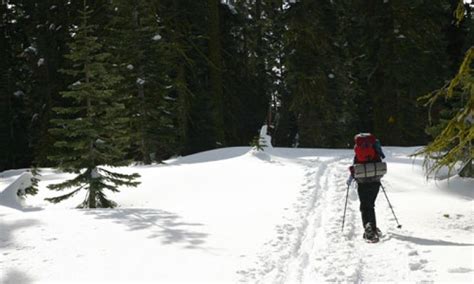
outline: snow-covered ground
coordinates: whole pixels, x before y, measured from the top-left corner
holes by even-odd
[[[246,146],[216,150],[179,158],[160,165],[121,168],[121,172],[139,172],[142,184],[137,188],[124,188],[120,193],[108,195],[120,205],[115,209],[80,210],[73,208],[85,198],[80,194],[60,204],[50,204],[42,199],[57,194],[45,187],[49,184],[58,183],[70,175],[43,168],[39,194],[19,202],[12,193],[21,187],[24,169],[0,172],[0,283],[143,283],[296,283],[339,282],[474,282],[474,202],[474,180],[455,177],[448,180],[427,180],[423,175],[421,160],[407,157],[417,148],[385,147],[389,172],[383,179],[383,184],[399,221],[403,227],[399,229],[382,190],[376,202],[378,225],[385,234],[378,244],[367,244],[362,239],[362,228],[355,185],[350,188],[344,231],[341,230],[346,192],[347,169],[352,159],[352,150],[266,148],[265,152],[257,152]]]

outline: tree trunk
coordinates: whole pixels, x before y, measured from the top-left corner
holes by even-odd
[[[140,149],[142,157],[143,164],[151,164],[150,151],[147,140],[146,135],[146,125],[148,122],[146,116],[146,106],[144,84],[145,76],[143,63],[141,58],[143,57],[140,52],[137,59],[138,63],[138,68],[137,76],[138,74],[137,85],[137,93],[139,102],[140,122]],[[136,4],[133,13],[135,27],[138,31],[141,28],[139,11]]]
[[[185,87],[186,85],[186,71],[185,66],[183,62],[178,64],[177,77],[177,81],[178,87],[177,85],[178,103],[178,119],[179,129],[178,127],[180,143],[182,150],[187,151],[188,131],[188,120],[190,115],[189,112],[189,106],[190,104],[187,92]]]
[[[96,202],[96,198],[97,184],[96,177],[94,177],[96,169],[97,168],[92,168],[94,169],[87,169],[89,176],[89,187],[88,204],[87,208],[96,208],[97,206]]]
[[[222,58],[221,51],[220,32],[219,9],[219,0],[208,0],[209,12],[209,47],[210,69],[210,80],[213,105],[213,116],[215,131],[216,144],[220,146],[225,146],[224,114],[223,105],[223,93]]]

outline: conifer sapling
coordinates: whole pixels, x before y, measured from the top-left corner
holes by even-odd
[[[93,11],[89,9],[85,0],[81,13],[81,23],[74,31],[74,35],[69,44],[70,52],[65,56],[71,63],[69,69],[60,70],[71,77],[73,83],[61,95],[65,103],[59,107],[53,108],[58,116],[50,121],[55,126],[49,130],[56,138],[55,153],[47,158],[58,163],[60,168],[65,171],[79,174],[74,178],[58,184],[49,185],[50,189],[58,191],[72,189],[68,193],[55,197],[45,199],[51,202],[56,203],[71,197],[83,189],[87,191],[85,201],[78,207],[85,208],[102,208],[115,207],[115,203],[107,198],[104,191],[106,189],[117,193],[120,186],[137,186],[139,174],[123,174],[110,171],[109,167],[122,166],[128,164],[124,158],[126,146],[130,143],[130,136],[128,130],[129,119],[126,115],[124,102],[127,98],[116,91],[122,78],[117,73],[110,61],[112,55],[106,52],[98,37],[94,37],[97,28],[89,23]]]

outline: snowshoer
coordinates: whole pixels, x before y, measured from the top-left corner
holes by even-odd
[[[364,232],[363,238],[370,242],[377,242],[379,239],[380,231],[377,227],[375,209],[375,202],[381,185],[380,180],[382,176],[386,173],[386,164],[381,161],[385,156],[382,150],[380,142],[373,134],[367,133],[361,133],[354,136],[355,144],[354,148],[355,154],[353,165],[350,168],[350,175],[347,181],[348,187],[354,179],[357,183],[357,187],[360,204],[360,208]]]

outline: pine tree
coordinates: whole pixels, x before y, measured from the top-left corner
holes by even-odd
[[[460,99],[464,102],[452,115],[435,139],[424,148],[416,153],[416,155],[425,155],[425,165],[428,174],[439,171],[443,167],[447,166],[450,173],[459,162],[463,162],[466,168],[464,176],[474,177],[473,163],[474,153],[473,141],[474,137],[474,47],[471,47],[467,52],[464,60],[460,67],[459,71],[453,79],[444,87],[422,98],[428,100],[427,105],[431,107],[439,98],[454,99]]]
[[[25,0],[21,1],[3,1],[8,3],[8,14],[6,18],[9,28],[9,39],[5,42],[10,44],[9,51],[14,59],[9,69],[10,83],[13,88],[12,92],[23,95],[11,97],[11,106],[15,117],[10,121],[15,121],[15,147],[10,147],[10,152],[15,156],[17,151],[23,158],[21,163],[15,166],[28,167],[34,161],[37,165],[46,166],[52,166],[51,161],[47,160],[47,155],[51,150],[54,141],[48,131],[52,110],[52,105],[58,98],[59,90],[66,88],[64,76],[57,71],[64,63],[64,55],[67,49],[66,42],[70,36],[68,28],[77,15],[71,11],[76,11],[77,1],[69,2],[59,2],[55,0],[36,1],[32,0]],[[16,162],[21,160],[15,157]]]
[[[52,0],[39,1],[23,1],[23,7],[27,16],[21,23],[25,30],[28,45],[34,47],[36,51],[27,53],[23,58],[29,77],[23,78],[22,86],[29,91],[26,92],[28,113],[29,141],[34,154],[34,163],[43,166],[53,166],[46,156],[53,151],[54,139],[48,131],[53,112],[51,107],[60,100],[59,92],[67,87],[65,80],[65,75],[60,73],[59,69],[64,66],[65,62],[64,56],[68,49],[66,44],[70,37],[68,28],[77,17],[77,9],[80,1],[64,2]]]
[[[221,27],[219,13],[219,0],[208,0],[209,22],[209,32],[208,39],[209,51],[209,73],[212,97],[212,112],[213,122],[215,129],[215,135],[216,145],[221,147],[226,145],[225,136],[224,113],[224,102],[222,60],[221,35]]]
[[[450,174],[458,163],[464,164],[458,174],[464,177],[474,177],[474,150],[473,146],[474,134],[474,46],[469,46],[473,42],[468,40],[467,42],[469,48],[465,54],[462,62],[454,78],[441,88],[421,98],[420,101],[426,101],[425,106],[429,107],[431,124],[427,130],[435,139],[414,155],[422,155],[426,158],[424,164],[428,174],[435,173],[444,167],[448,167]],[[462,30],[466,24],[468,31],[472,26],[471,6],[461,1],[452,1],[455,17],[454,21],[455,25],[451,27],[450,34],[457,34],[456,29]],[[444,98],[444,102],[439,121],[433,122],[431,115],[435,104],[439,102],[440,98]],[[455,37],[450,37],[451,41],[449,46],[450,56],[457,59],[456,48],[463,48],[459,44],[459,38]]]
[[[131,123],[133,142],[130,146],[129,152],[134,159],[149,164],[154,160],[159,161],[172,155],[176,154],[177,142],[177,136],[174,125],[176,101],[171,94],[171,87],[173,83],[169,75],[172,69],[171,58],[172,47],[168,38],[162,34],[164,27],[163,21],[152,1],[141,1],[137,3],[126,1],[115,1],[113,8],[113,19],[107,41],[116,55],[114,59],[119,67],[120,73],[124,78],[120,84],[120,91],[131,95],[131,99],[127,103]]]
[[[38,184],[40,180],[40,175],[41,177],[40,171],[41,170],[36,167],[32,167],[29,172],[31,173],[31,177],[30,179],[31,185],[28,187],[24,189],[24,194],[27,195],[36,195],[38,192],[39,191]]]
[[[345,146],[348,125],[345,113],[348,107],[342,87],[345,83],[344,74],[340,58],[341,54],[337,47],[338,39],[333,31],[337,24],[335,6],[329,2],[323,3],[318,3],[311,1],[302,1],[292,5],[287,11],[288,29],[285,34],[286,42],[286,53],[285,68],[288,73],[286,83],[291,94],[290,110],[294,113],[296,119],[300,146],[305,147],[324,147]]]
[[[10,121],[12,121],[11,98],[13,92],[11,83],[12,79],[12,54],[11,47],[12,43],[10,25],[12,12],[8,10],[7,3],[1,2],[0,7],[0,61],[2,65],[3,72],[0,73],[0,171],[6,170],[12,166],[11,155],[11,151],[8,146],[12,144],[11,138],[12,131]]]
[[[278,37],[271,28],[269,5],[261,1],[248,2],[240,1],[234,4],[220,5],[221,38],[222,46],[224,94],[224,104],[225,138],[228,146],[237,146],[244,145],[255,136],[264,123],[268,108],[270,95],[274,89],[272,73],[272,68],[275,61],[272,57],[270,43],[270,36]]]
[[[11,4],[9,1],[3,1],[0,5],[0,63],[2,67],[2,71],[0,75],[0,171],[11,168],[29,167],[28,166],[32,158],[32,152],[29,146],[28,131],[29,114],[26,106],[28,99],[26,95],[27,91],[21,85],[20,80],[26,73],[19,58],[24,48],[24,44],[23,40],[24,34],[20,27],[19,22],[23,14],[19,6]]]
[[[367,131],[376,133],[384,143],[394,145],[416,145],[424,143],[427,138],[423,131],[427,122],[422,109],[417,106],[417,98],[430,91],[445,78],[449,59],[445,56],[446,44],[443,38],[443,31],[450,22],[448,9],[443,1],[374,1],[362,2],[354,1],[354,11],[358,16],[354,31],[360,36],[356,37],[354,52],[358,52],[361,57],[356,66],[358,80],[363,88],[362,97],[357,97],[356,102],[362,102],[358,107],[358,112],[370,112]]]
[[[79,174],[74,178],[58,184],[49,185],[50,189],[58,191],[73,188],[70,192],[63,195],[46,199],[54,204],[72,196],[84,188],[87,192],[86,200],[78,207],[89,208],[98,208],[114,207],[115,203],[106,197],[104,190],[107,189],[113,192],[117,192],[119,186],[137,186],[138,174],[127,175],[113,172],[103,166],[119,166],[125,164],[124,151],[129,142],[127,127],[129,119],[124,117],[125,107],[123,101],[127,98],[116,92],[116,88],[121,79],[116,73],[115,69],[110,63],[110,54],[105,51],[98,37],[94,36],[97,28],[90,24],[89,20],[93,12],[84,0],[81,15],[81,24],[73,31],[75,35],[69,45],[70,53],[65,56],[71,63],[71,68],[62,70],[65,74],[69,75],[74,83],[70,85],[69,90],[61,92],[61,96],[67,101],[68,105],[53,108],[58,117],[51,121],[56,126],[49,131],[58,139],[54,145],[57,151],[48,158],[58,163],[62,170]]]

